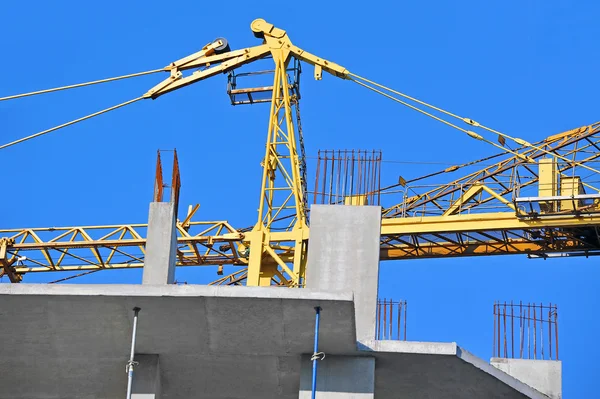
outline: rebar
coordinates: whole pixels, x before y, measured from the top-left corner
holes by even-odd
[[[492,354],[496,357],[558,360],[558,342],[557,305],[550,303],[547,307],[541,303],[524,303],[520,301],[516,305],[514,301],[501,303],[496,300],[493,305],[493,331]],[[517,350],[515,350],[515,326],[516,322],[515,318],[518,318],[518,343]],[[516,313],[515,306],[519,306]],[[547,339],[543,338],[547,333]]]
[[[376,311],[376,326],[375,337],[379,340],[406,340],[406,333],[407,329],[406,325],[407,315],[407,301],[395,301],[392,299],[383,298],[385,299],[378,299]],[[396,313],[394,316],[394,306],[396,309]]]
[[[380,174],[381,152],[373,150],[369,151],[363,150],[318,150],[317,169],[313,199],[314,203],[327,204],[342,204],[347,203],[360,204],[364,201],[368,205],[380,205]],[[361,199],[355,202],[355,198]]]

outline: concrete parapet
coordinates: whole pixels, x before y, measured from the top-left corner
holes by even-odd
[[[352,291],[354,295],[356,319],[357,340],[369,340],[375,338],[376,308],[378,290],[381,217],[381,207],[375,206],[312,205],[311,210],[311,226],[307,265],[307,288],[325,291]]]
[[[340,398],[357,399],[370,399],[374,398],[375,381],[375,358],[371,357],[339,356],[326,356],[326,358],[318,363],[317,396],[323,399],[336,399]],[[300,378],[300,386],[299,399],[308,399],[311,397],[312,363],[309,356],[304,356],[302,360]]]
[[[176,227],[176,216],[174,203],[168,202],[151,202],[149,212],[147,239],[145,259],[143,273],[143,284],[173,284],[175,277],[176,253],[177,238]]]
[[[493,366],[546,395],[553,399],[562,399],[562,363],[559,361],[522,359],[492,358],[490,362]]]

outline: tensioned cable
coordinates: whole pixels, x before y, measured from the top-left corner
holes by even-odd
[[[415,106],[392,96],[355,79],[349,79],[366,88],[404,105],[414,110],[424,114],[436,120],[456,129],[465,133],[471,137],[476,139],[487,143],[504,151],[511,153],[519,158],[529,161],[529,157],[506,148],[489,140],[474,132],[460,127]]]
[[[587,169],[595,173],[600,173],[600,171],[578,162],[575,162],[563,156],[546,150],[517,137],[513,137],[509,135],[490,128],[471,119],[462,117],[443,109],[377,83],[355,74],[349,72],[349,75],[355,78],[350,80],[370,89],[413,109],[448,125],[466,133],[473,138],[484,141],[497,147],[515,154],[517,154],[491,141],[480,138],[481,136],[473,132],[461,128],[438,117],[407,103],[356,80],[359,79],[370,84],[432,109],[462,121],[472,126],[481,128],[513,141],[520,145],[529,147],[555,157],[559,158]],[[519,154],[517,155],[522,158],[524,156]]]
[[[504,151],[503,153],[496,154],[488,157],[462,164],[458,165],[453,165],[443,170],[435,172],[408,180],[404,184],[398,183],[379,189],[379,193],[384,194],[384,191],[400,186],[404,186],[407,184],[425,179],[431,177],[445,173],[450,173],[458,170],[462,168],[474,165],[500,156],[505,155]],[[492,166],[495,164],[489,164],[486,166]]]
[[[14,141],[0,146],[0,150],[22,142],[41,136],[54,131],[77,123],[91,118],[128,105],[143,99],[145,97],[141,96],[128,101],[127,101],[105,109],[88,115],[54,127],[34,134]]]
[[[48,284],[54,284],[62,282],[76,278],[91,274],[105,269],[100,268],[98,269],[97,269],[81,273],[71,276],[48,282]]]
[[[125,75],[93,81],[70,85],[48,89],[20,94],[4,97],[0,97],[0,101],[2,101],[43,94],[59,91],[81,87],[104,83],[119,80],[141,76],[161,72],[165,69],[156,69],[132,74]]]

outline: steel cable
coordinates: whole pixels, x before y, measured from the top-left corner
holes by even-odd
[[[545,150],[522,139],[506,134],[483,125],[469,118],[463,117],[408,95],[372,81],[350,72],[349,75],[355,78],[348,78],[352,81],[402,104],[412,109],[422,113],[449,126],[459,130],[467,134],[471,137],[485,142],[503,150],[514,154],[521,158],[525,157],[524,156],[496,143],[485,139],[478,134],[462,128],[434,115],[372,87],[369,84],[380,88],[419,104],[427,107],[454,118],[458,119],[469,125],[483,129],[498,135],[499,136],[511,140],[520,145],[531,148],[544,153],[571,163],[596,173],[600,173],[600,171],[578,162],[575,162],[561,155]]]
[[[0,97],[0,101],[4,101],[14,99],[48,93],[65,90],[87,86],[109,82],[119,80],[140,76],[156,73],[164,71],[164,69],[157,69],[131,74],[125,75],[93,81],[59,87],[37,91],[25,93],[9,96],[4,97]]]
[[[116,105],[94,113],[88,115],[71,121],[54,127],[34,134],[14,141],[8,143],[0,146],[0,150],[20,143],[29,140],[46,134],[54,131],[77,123],[94,117],[128,105],[143,99],[143,97],[138,97],[133,99]]]

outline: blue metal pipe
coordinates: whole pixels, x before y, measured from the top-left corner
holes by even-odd
[[[315,307],[316,314],[315,327],[314,346],[314,350],[312,358],[312,393],[311,398],[314,399],[316,398],[317,369],[318,355],[318,349],[319,327],[320,315],[321,307]]]

